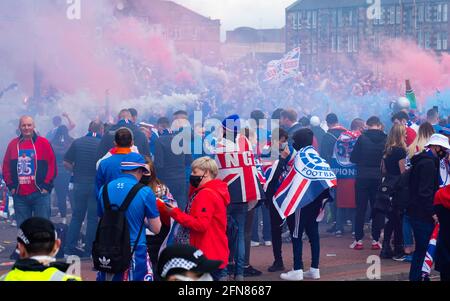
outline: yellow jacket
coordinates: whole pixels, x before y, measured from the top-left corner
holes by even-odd
[[[38,261],[33,259],[23,259],[17,261],[12,270],[8,273],[0,277],[0,281],[79,281],[83,280],[79,277],[67,274],[64,272],[68,270],[69,265],[65,263],[52,263],[48,266],[44,265]]]

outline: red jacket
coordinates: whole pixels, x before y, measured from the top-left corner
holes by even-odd
[[[53,181],[56,176],[57,172],[55,155],[51,146],[47,139],[34,134],[31,141],[35,152],[33,160],[34,166],[33,170],[32,170],[36,187],[38,191],[44,189],[51,193],[53,186]],[[4,179],[9,189],[15,189],[19,193],[18,165],[18,157],[20,146],[23,140],[22,135],[12,140],[9,144],[6,151],[3,162],[3,173]]]
[[[170,215],[182,226],[190,229],[190,244],[203,252],[208,259],[213,260],[221,260],[223,264],[219,267],[224,269],[228,262],[229,250],[226,232],[227,226],[227,207],[230,202],[230,198],[227,184],[221,180],[215,179],[196,189],[191,189],[190,197],[194,196],[189,214],[182,212],[179,208],[175,208]]]

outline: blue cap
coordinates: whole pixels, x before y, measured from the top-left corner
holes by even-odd
[[[137,153],[135,153],[131,152],[124,157],[122,162],[121,163],[120,169],[123,170],[127,171],[134,170],[140,168],[142,168],[147,172],[143,174],[146,175],[150,175],[150,169],[143,156]]]
[[[237,133],[239,132],[241,127],[239,115],[235,114],[230,116],[229,116],[223,120],[222,124],[224,129],[231,132]]]

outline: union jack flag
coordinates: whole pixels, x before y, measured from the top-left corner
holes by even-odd
[[[261,200],[265,197],[260,178],[251,146],[246,136],[238,135],[236,144],[235,144],[228,140],[219,144],[216,150],[216,161],[219,168],[219,172],[218,177],[227,183],[232,202],[251,202]]]
[[[325,190],[337,186],[337,181],[335,175],[326,161],[320,157],[316,150],[311,145],[302,149],[296,154],[294,164],[284,180],[281,184],[274,196],[273,202],[281,217],[284,219],[292,214],[298,209],[300,209],[310,204]]]
[[[275,60],[268,63],[266,73],[265,75],[266,77],[265,81],[272,81],[274,80],[279,81],[283,81],[289,78],[297,76],[298,74],[300,62],[300,55],[301,53],[300,48],[295,48],[289,52],[280,60]]]
[[[427,250],[422,268],[422,278],[425,280],[429,280],[429,279],[434,261],[434,256],[436,252],[436,244],[439,231],[439,224],[436,224],[429,242]]]

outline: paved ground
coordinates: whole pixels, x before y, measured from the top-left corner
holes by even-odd
[[[369,240],[366,240],[365,249],[360,251],[351,250],[348,246],[352,242],[352,238],[350,234],[345,234],[342,238],[337,238],[325,232],[327,225],[321,225],[321,254],[320,263],[321,281],[368,280],[367,275],[367,269],[371,266],[367,262],[369,255],[378,255],[380,251],[374,251],[370,250]],[[256,268],[264,272],[260,277],[245,278],[246,280],[263,281],[279,281],[280,272],[270,273],[266,270],[271,264],[273,260],[272,251],[272,247],[260,246],[251,248],[251,264]],[[0,274],[9,269],[13,262],[8,258],[15,246],[15,241],[16,229],[4,220],[0,220],[0,254]],[[380,270],[381,280],[388,281],[402,281],[407,280],[410,263],[397,262],[392,260],[381,260]],[[285,266],[288,270],[292,268],[292,245],[289,243],[283,243],[283,257],[285,262]],[[82,261],[82,277],[86,280],[95,280],[95,273],[92,269],[91,261]],[[310,250],[308,241],[304,240],[304,256],[305,268],[309,268],[310,262]]]

